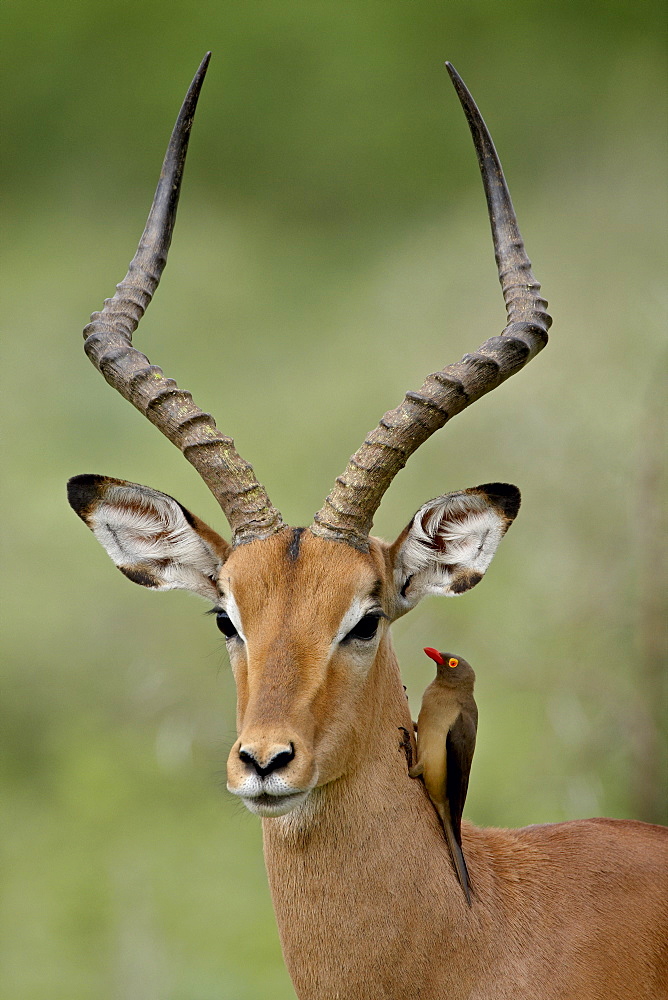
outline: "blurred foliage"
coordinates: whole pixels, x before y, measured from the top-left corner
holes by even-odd
[[[293,997],[282,962],[262,865],[260,824],[223,793],[226,752],[234,737],[234,692],[220,638],[195,601],[182,594],[152,595],[123,579],[64,503],[64,481],[75,472],[103,472],[163,488],[223,530],[214,502],[176,451],[100,380],[82,354],[79,329],[124,272],[148,208],[165,142],[186,87],[205,49],[215,52],[197,118],[170,267],[136,341],[233,434],[290,522],[306,523],[366,430],[427,373],[475,347],[503,323],[480,185],[466,125],[441,64],[451,58],[481,105],[503,159],[527,244],[556,319],[551,344],[539,360],[426,444],[395,483],[377,517],[377,531],[392,538],[425,498],[481,481],[517,481],[524,507],[483,585],[460,601],[431,600],[397,625],[395,638],[415,713],[431,670],[420,650],[425,643],[461,652],[477,669],[481,726],[467,812],[479,824],[514,825],[602,813],[665,821],[665,675],[662,671],[660,507],[663,497],[659,370],[665,359],[665,133],[662,10],[656,2],[493,0],[341,3],[297,0],[177,4],[171,0],[9,3],[3,6],[3,266],[4,484],[3,667],[0,707],[3,895],[0,904],[0,995],[17,1000],[99,998],[193,1000]]]

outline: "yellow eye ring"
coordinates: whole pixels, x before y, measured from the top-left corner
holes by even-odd
[[[453,668],[457,667],[459,663],[458,659],[453,657],[449,659],[448,663],[449,667]]]

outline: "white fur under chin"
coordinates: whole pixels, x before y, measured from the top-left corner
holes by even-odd
[[[266,818],[282,816],[292,812],[303,804],[309,797],[317,781],[317,776],[313,777],[310,786],[304,789],[296,789],[288,783],[280,773],[273,773],[263,778],[253,774],[248,775],[239,786],[231,786],[228,781],[227,789],[230,793],[241,799],[244,805],[253,813]]]
[[[307,828],[321,819],[322,811],[326,806],[326,798],[323,798],[323,790],[328,786],[318,786],[313,789],[291,809],[279,816],[275,816],[274,829],[279,829],[286,838],[299,836]]]
[[[302,806],[310,794],[308,791],[277,799],[275,803],[271,803],[266,797],[260,802],[256,799],[243,798],[242,800],[247,809],[251,812],[264,818],[276,818],[292,814],[301,806]]]

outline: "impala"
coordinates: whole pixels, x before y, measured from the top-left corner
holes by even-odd
[[[370,432],[307,529],[288,527],[231,440],[190,397],[132,346],[131,338],[159,282],[169,248],[192,120],[208,61],[207,55],[190,87],[173,132],[145,230],[127,275],[84,331],[86,353],[105,378],[181,449],[212,491],[231,525],[229,542],[170,497],[147,487],[99,475],[77,476],[69,483],[69,500],[125,576],[146,588],[191,590],[210,601],[227,644],[237,687],[237,737],[228,759],[228,790],[263,819],[265,861],[284,954],[298,997],[313,1000],[485,998],[653,998],[666,995],[668,928],[668,830],[638,822],[597,819],[509,830],[462,827],[472,895],[470,908],[457,881],[440,823],[421,782],[408,776],[414,750],[412,724],[388,627],[428,594],[459,595],[479,583],[520,505],[519,490],[509,484],[486,484],[429,499],[390,545],[370,535],[373,517],[393,477],[419,445],[457,413],[523,367],[545,345],[550,320],[523,246],[508,191],[489,133],[468,91],[454,70],[448,68],[470,125],[483,178],[508,322],[506,329],[460,361],[430,375]]]

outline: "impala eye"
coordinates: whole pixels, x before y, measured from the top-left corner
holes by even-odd
[[[219,611],[216,615],[216,624],[220,631],[229,639],[238,635],[237,629],[232,622],[228,614],[224,611]]]
[[[369,614],[362,617],[350,632],[343,638],[343,643],[353,639],[368,641],[375,637],[378,627],[381,615],[377,614]]]

